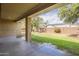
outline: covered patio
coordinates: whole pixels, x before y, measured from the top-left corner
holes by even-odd
[[[46,3],[25,3],[21,4],[23,3],[19,4],[9,3],[10,4],[6,3],[3,3],[1,4],[0,5],[1,12],[0,17],[0,55],[11,56],[41,56],[39,55],[43,56],[47,56],[45,55],[50,56],[58,56],[71,55],[69,54],[64,52],[56,48],[54,47],[56,46],[51,46],[49,47],[48,45],[44,44],[40,44],[31,42],[31,17],[35,17],[34,16],[48,11],[52,9],[52,8],[56,8],[60,6],[62,6],[62,4],[48,3],[44,4]],[[22,20],[24,18],[26,22],[25,21],[25,25],[26,23],[25,28],[26,26],[25,31],[25,40],[22,39],[24,38],[19,38],[15,37],[17,36],[16,34],[18,33],[19,29],[18,21]]]

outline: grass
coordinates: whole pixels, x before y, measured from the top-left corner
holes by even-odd
[[[42,43],[46,42],[47,43],[51,43],[55,45],[59,48],[61,49],[65,49],[74,55],[79,55],[79,43],[74,41],[71,41],[71,38],[66,37],[68,38],[62,36],[60,39],[59,37],[50,35],[51,36],[45,35],[47,34],[43,35],[33,33],[32,36],[32,40],[38,42]],[[69,40],[69,41],[68,42],[68,40]]]

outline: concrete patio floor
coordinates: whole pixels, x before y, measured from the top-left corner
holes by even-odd
[[[46,43],[42,44],[33,43],[29,43],[24,40],[24,38],[17,38],[14,36],[10,36],[12,37],[0,37],[0,56],[67,56],[72,55],[64,51],[57,49],[56,46],[49,44]]]

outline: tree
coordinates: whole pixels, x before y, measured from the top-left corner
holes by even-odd
[[[39,17],[33,17],[32,20],[32,30],[35,30],[36,28],[36,31],[39,31],[40,26],[43,24],[43,18]]]
[[[59,7],[59,11],[58,15],[60,18],[62,20],[66,23],[72,24],[78,21],[79,19],[78,20],[79,16],[79,4],[70,4],[65,6],[64,6],[60,8]]]
[[[44,22],[46,29],[48,25],[48,20],[45,22]]]

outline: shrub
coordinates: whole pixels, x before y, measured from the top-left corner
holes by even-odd
[[[61,31],[61,29],[59,28],[55,28],[54,31],[56,33],[60,33]]]

